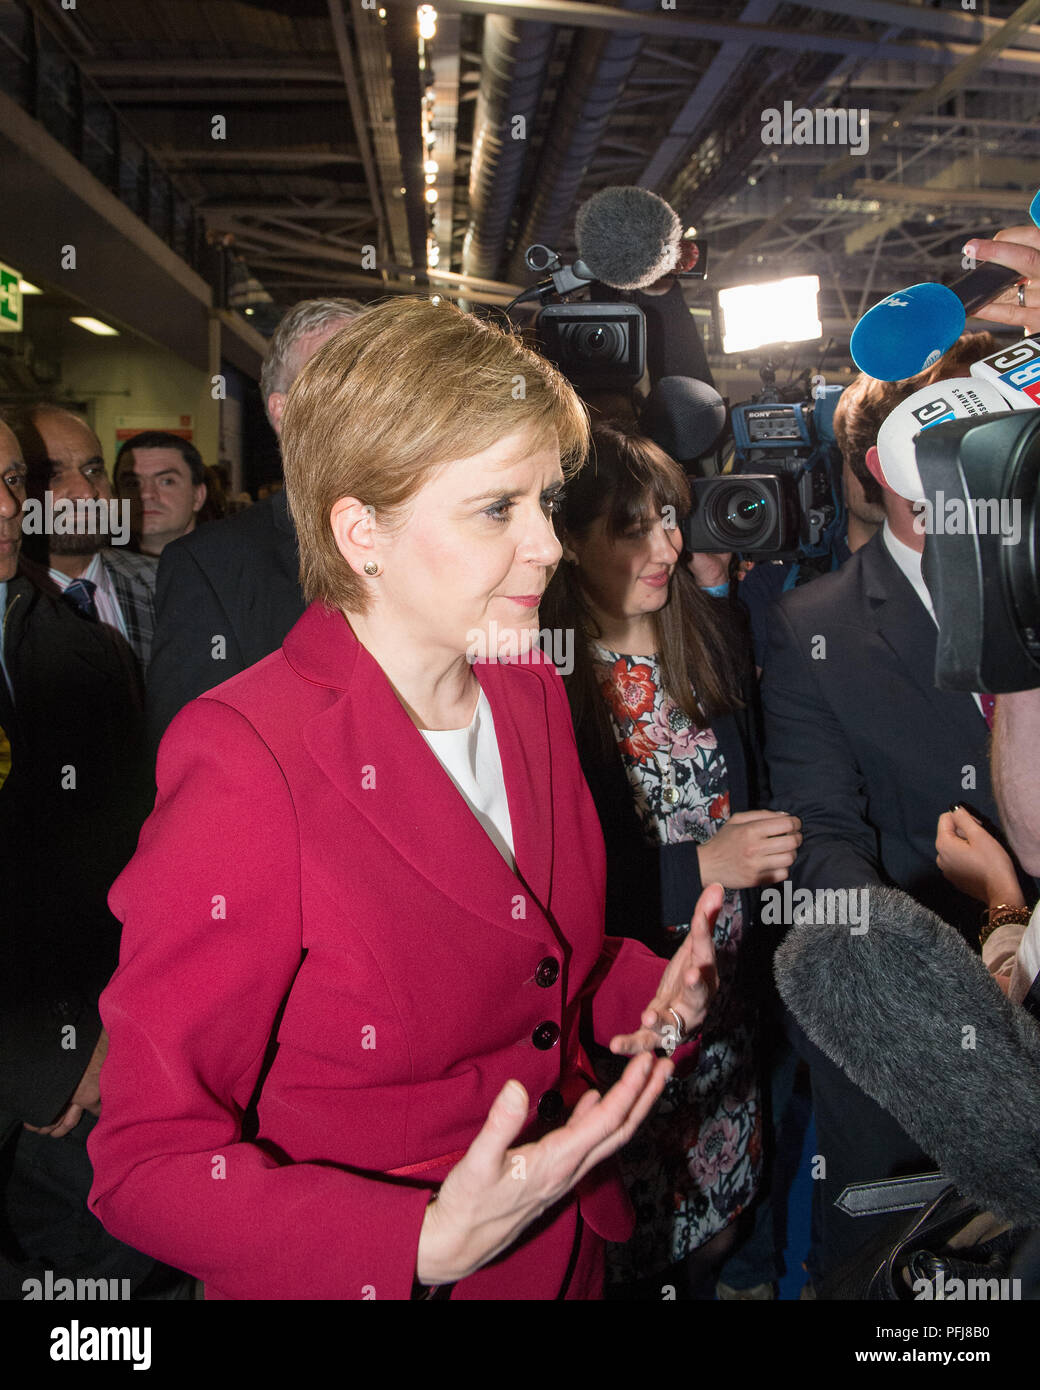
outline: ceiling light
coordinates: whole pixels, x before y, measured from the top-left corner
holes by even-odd
[[[438,191],[434,188],[427,188],[425,195],[426,201],[432,204],[437,202],[438,198]]]
[[[435,159],[427,159],[424,164],[424,172],[428,175],[436,175],[439,171],[439,167]]]
[[[417,9],[417,15],[420,37],[424,40],[430,41],[435,37],[436,31],[437,12],[432,5],[424,4]]]
[[[75,316],[70,318],[70,322],[79,326],[87,331],[100,336],[119,336],[119,331],[97,319],[89,316]]]
[[[30,282],[20,278],[19,285],[19,290],[22,295],[40,295],[45,292]]]

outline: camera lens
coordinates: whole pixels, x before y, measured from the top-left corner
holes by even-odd
[[[750,548],[757,538],[765,534],[771,526],[775,510],[773,501],[759,485],[742,481],[735,481],[728,486],[719,488],[711,497],[705,520],[713,535],[733,549]]]
[[[600,322],[577,326],[574,333],[573,346],[579,356],[591,361],[604,362],[621,359],[624,349],[624,341],[618,325]]]

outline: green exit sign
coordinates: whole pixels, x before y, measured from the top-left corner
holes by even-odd
[[[23,327],[22,308],[22,297],[20,289],[20,276],[18,272],[0,262],[0,331],[21,332]]]

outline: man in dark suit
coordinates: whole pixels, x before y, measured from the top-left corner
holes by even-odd
[[[935,840],[938,816],[952,803],[963,802],[999,833],[987,762],[988,721],[979,696],[937,689],[933,679],[938,630],[920,568],[925,537],[915,529],[913,504],[888,488],[876,447],[863,460],[882,490],[886,519],[881,529],[838,570],[784,596],[770,611],[770,637],[763,678],[767,760],[775,806],[802,818],[803,843],[791,876],[796,889],[846,889],[881,883],[896,884],[950,923],[977,949],[980,905],[953,888],[936,866]],[[848,1217],[832,1205],[847,1183],[885,1178],[934,1166],[903,1130],[806,1039],[790,1019],[794,1042],[811,1067],[819,1153],[827,1166],[818,1183],[820,1247],[809,1259],[814,1280],[832,1271],[884,1224],[884,1219]],[[887,393],[887,412],[923,383],[873,384],[877,392]]]
[[[104,624],[86,622],[72,606],[39,590],[17,569],[26,471],[13,433],[0,424],[0,613],[0,727],[7,750],[0,794],[0,909],[5,925],[0,952],[0,1016],[4,1024],[0,1054],[0,1298],[22,1299],[27,1278],[126,1278],[132,1291],[153,1275],[156,1262],[110,1238],[85,1205],[92,1175],[84,1142],[100,1109],[99,1076],[106,1045],[96,1002],[117,962],[119,927],[105,904],[109,886],[132,853],[150,793],[143,755],[143,694],[138,666],[127,644]]]
[[[75,528],[66,532],[56,527],[35,545],[31,563],[23,557],[23,567],[39,588],[75,606],[89,620],[106,624],[128,642],[145,672],[150,658],[155,619],[154,602],[157,562],[154,557],[135,554],[125,547],[130,540],[129,525],[117,531],[111,524],[111,507],[119,507],[106,471],[100,441],[82,418],[59,406],[41,403],[15,413],[11,422],[29,471],[28,490],[39,502],[49,491],[54,504],[85,505],[83,519],[77,516]],[[95,524],[100,517],[108,522],[103,530]]]
[[[284,493],[280,491],[236,515],[171,543],[163,551],[158,575],[156,632],[148,683],[148,727],[154,750],[173,717],[191,700],[276,650],[306,607],[299,584],[296,536]],[[302,300],[285,315],[272,338],[261,376],[261,388],[272,429],[280,436],[282,414],[290,386],[311,356],[364,306],[352,299]]]

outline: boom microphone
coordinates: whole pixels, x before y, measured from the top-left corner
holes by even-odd
[[[966,318],[992,300],[999,293],[1023,278],[1022,273],[990,262],[977,267],[950,286],[926,282],[895,292],[862,315],[850,338],[850,352],[859,370],[882,381],[904,380],[931,366],[955,343],[964,330]],[[1030,217],[1040,228],[1040,190],[1030,204]]]
[[[687,376],[669,376],[659,379],[648,396],[640,415],[640,429],[678,463],[683,463],[699,458],[713,447],[726,424],[726,407],[719,393],[702,381]]]
[[[644,288],[674,270],[679,263],[682,226],[678,216],[667,202],[649,190],[636,186],[616,186],[603,189],[583,203],[576,214],[575,231],[579,259],[595,279],[616,289],[631,290]]]
[[[852,891],[869,894],[866,931],[804,921],[793,927],[775,954],[775,972],[780,993],[810,1039],[864,1091],[893,1116],[966,1196],[1015,1224],[1040,1225],[1040,1031],[1027,1011],[1009,1002],[982,963],[955,930],[902,891],[885,885]]]

